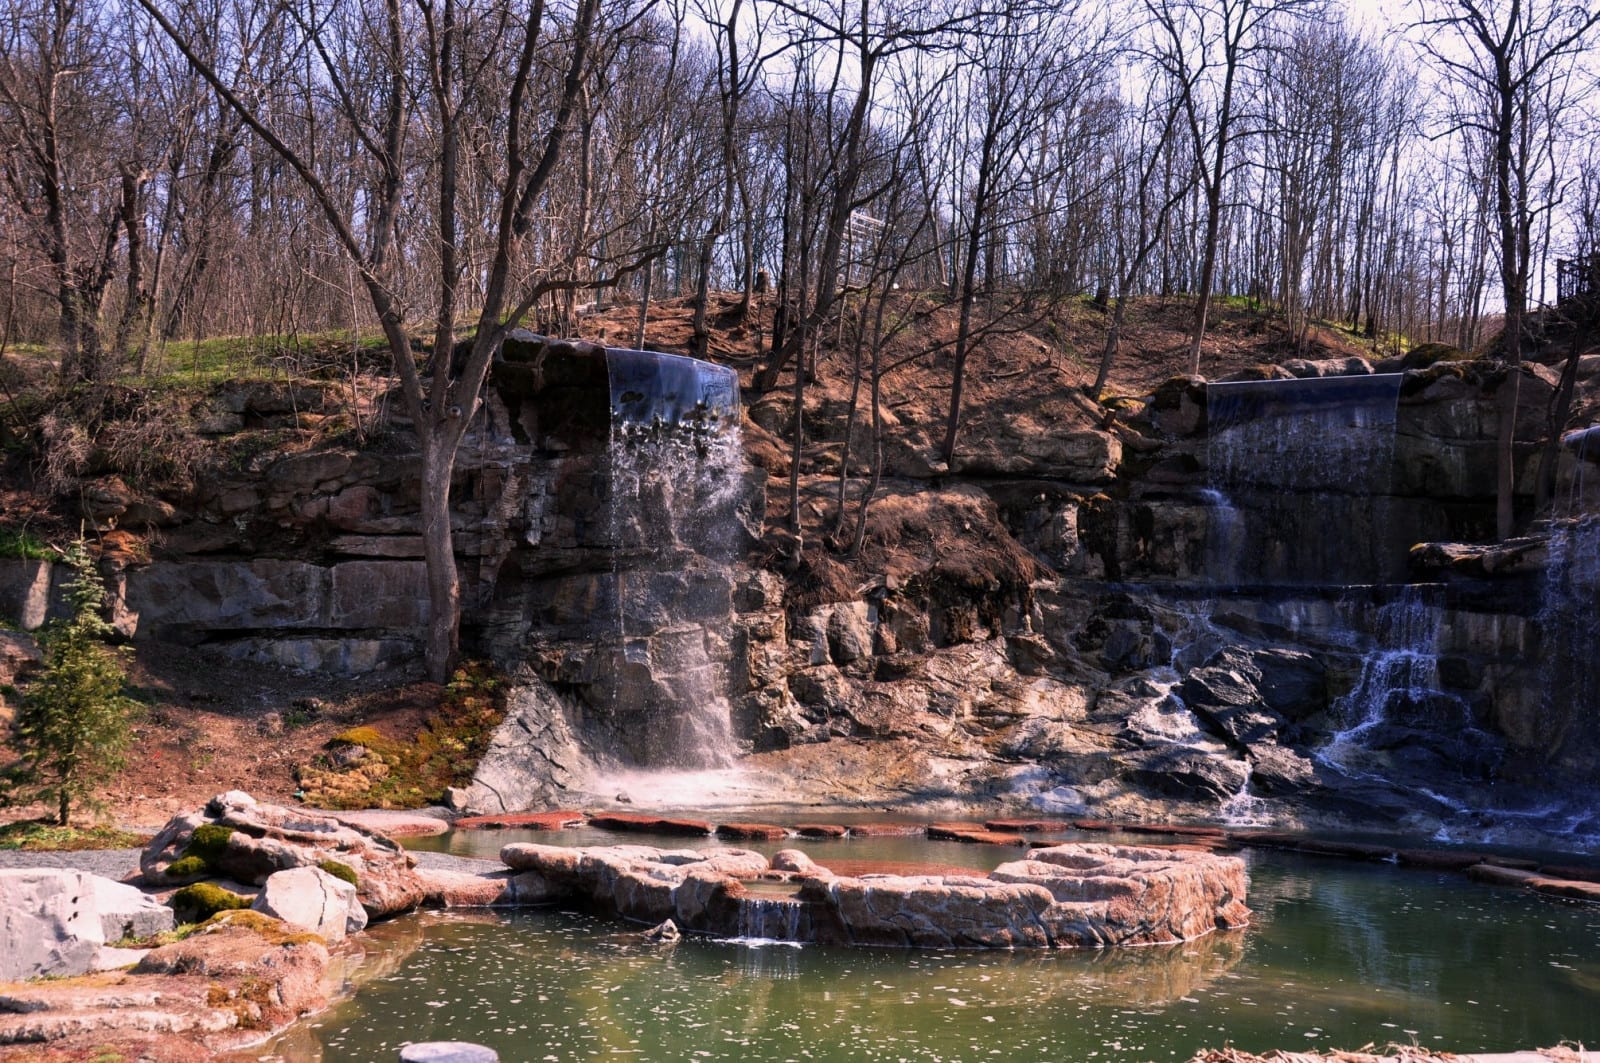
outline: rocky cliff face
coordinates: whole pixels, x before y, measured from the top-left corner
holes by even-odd
[[[666,456],[655,442],[612,438],[589,352],[511,351],[462,457],[455,502],[469,646],[517,674],[523,686],[471,799],[484,810],[532,804],[585,787],[596,766],[712,766],[726,747],[789,775],[795,795],[1023,805],[1083,813],[1484,830],[1512,822],[1546,790],[1595,767],[1600,740],[1582,723],[1584,676],[1569,669],[1556,690],[1543,663],[1555,645],[1573,662],[1581,633],[1551,602],[1580,600],[1585,577],[1550,576],[1549,547],[1410,550],[1414,542],[1484,539],[1490,522],[1497,374],[1476,363],[1439,363],[1398,377],[1387,424],[1382,478],[1352,479],[1333,467],[1285,484],[1247,449],[1219,455],[1206,383],[1178,379],[1088,426],[1070,399],[1058,418],[1011,416],[1008,429],[974,433],[953,473],[930,458],[927,426],[896,425],[859,558],[852,562],[763,530],[768,472],[781,472],[761,426],[782,431],[783,403],[769,396],[750,406],[751,451],[767,469],[710,454],[704,440]],[[118,573],[119,624],[136,638],[178,639],[293,667],[357,672],[411,660],[424,607],[412,458],[398,435],[386,448],[263,455],[179,498],[140,499],[110,483],[93,495],[101,523],[157,530],[156,558]],[[34,627],[51,608],[49,566],[15,561],[0,568],[0,610]],[[805,544],[820,541],[836,514],[840,458],[824,448],[801,473]],[[1587,448],[1563,450],[1557,494],[1580,510],[1600,484]],[[1546,368],[1524,368],[1521,437],[1538,439],[1554,382]],[[848,408],[807,411],[819,438],[843,438]],[[1363,363],[1304,364],[1303,379],[1371,372]],[[844,490],[850,527],[861,488],[857,477]]]

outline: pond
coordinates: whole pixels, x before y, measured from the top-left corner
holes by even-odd
[[[408,1041],[459,1039],[489,1044],[507,1060],[569,1060],[614,1055],[644,1059],[979,1059],[1134,1061],[1186,1059],[1203,1047],[1312,1049],[1398,1042],[1454,1051],[1503,1051],[1600,1037],[1600,908],[1480,885],[1453,874],[1266,852],[1250,852],[1252,927],[1170,947],[1043,953],[854,950],[685,940],[671,947],[648,944],[630,927],[565,909],[424,914],[376,928],[371,941],[383,953],[353,997],[277,1041],[263,1059],[391,1061]],[[980,866],[1015,857],[1015,851],[908,838],[802,845],[823,862],[842,851],[860,859],[919,859]],[[516,835],[463,832],[442,843],[452,849],[497,846]],[[542,841],[630,841],[598,832],[563,832]]]

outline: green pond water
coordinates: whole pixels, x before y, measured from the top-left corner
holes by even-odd
[[[1456,875],[1267,852],[1250,852],[1252,927],[1170,947],[1040,953],[862,950],[685,940],[669,947],[646,944],[626,925],[564,910],[423,914],[374,928],[362,986],[344,1003],[293,1030],[264,1059],[389,1061],[413,1040],[469,1040],[493,1046],[507,1062],[615,1057],[644,1059],[1165,1061],[1226,1044],[1255,1051],[1412,1043],[1450,1051],[1505,1051],[1570,1041],[1600,1042],[1600,908],[1477,884]],[[862,859],[918,859],[985,867],[1017,856],[1017,851],[906,838],[750,846],[804,848],[823,864],[834,853]],[[518,834],[488,832],[453,835],[435,846],[490,854]],[[624,838],[599,831],[537,835],[544,842],[685,844],[683,840]]]

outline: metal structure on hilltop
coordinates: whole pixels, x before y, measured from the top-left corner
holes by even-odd
[[[1557,271],[1558,307],[1569,313],[1600,316],[1600,250],[1574,259],[1557,260]]]

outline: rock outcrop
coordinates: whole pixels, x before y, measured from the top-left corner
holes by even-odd
[[[72,976],[96,969],[103,947],[126,938],[145,938],[173,928],[173,911],[132,887],[91,874],[62,868],[0,869],[0,981],[13,981],[44,976]]]
[[[233,1050],[258,1042],[299,1017],[327,1005],[329,950],[314,935],[282,933],[282,924],[251,913],[232,913],[232,919],[224,919],[183,941],[153,949],[129,971],[0,988],[0,1046],[25,1045],[52,1058],[207,1059],[214,1052]],[[237,919],[252,915],[255,923]]]
[[[155,885],[180,885],[209,878],[224,878],[262,886],[276,873],[295,868],[320,868],[353,882],[361,904],[371,918],[384,918],[408,911],[420,905],[426,892],[414,869],[414,859],[389,838],[325,815],[257,802],[246,793],[232,791],[214,797],[200,814],[175,816],[141,854],[140,865],[146,881]]]
[[[1095,947],[1180,941],[1247,924],[1246,875],[1242,860],[1199,850],[1103,845],[1064,845],[1032,851],[1026,859],[1003,864],[988,876],[936,874],[839,876],[796,851],[786,851],[770,860],[740,849],[664,850],[638,846],[578,848],[515,844],[504,847],[501,859],[514,870],[543,879],[548,901],[584,901],[611,915],[652,925],[670,920],[685,931],[728,937],[743,936],[836,944],[942,948]]]

